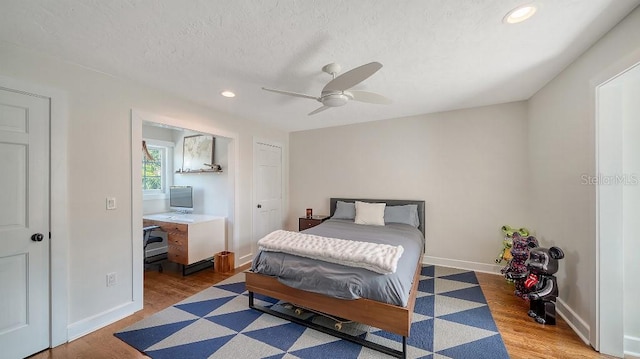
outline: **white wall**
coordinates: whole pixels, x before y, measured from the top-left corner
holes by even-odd
[[[624,69],[623,65],[630,66],[632,58],[640,58],[640,11],[637,9],[529,100],[529,159],[531,167],[531,196],[532,222],[544,244],[559,245],[566,252],[557,275],[560,288],[560,305],[565,305],[571,309],[572,323],[583,337],[595,343],[596,301],[596,237],[595,186],[582,184],[581,179],[583,175],[595,176],[595,87]]]
[[[156,126],[150,123],[145,123],[147,124],[143,124],[143,138],[147,138],[167,142],[174,142],[174,136],[176,132],[181,133],[183,132],[181,131],[164,127]]]
[[[173,181],[175,185],[193,186],[194,212],[192,213],[215,215],[228,217],[228,200],[233,197],[230,189],[228,169],[229,171],[228,148],[230,143],[229,139],[223,137],[215,136],[214,163],[220,165],[223,170],[223,173],[188,173],[174,174]],[[174,161],[174,169],[182,168],[183,160],[183,142],[185,136],[189,136],[195,134],[190,132],[185,132],[178,135],[175,139],[176,143]]]
[[[514,226],[531,226],[527,221],[529,211],[526,103],[514,103],[314,130],[295,132],[290,135],[290,203],[289,228],[297,228],[297,218],[304,215],[305,208],[313,208],[314,214],[328,214],[329,197],[413,199],[426,200],[426,253],[432,261],[445,260],[450,264],[483,270],[495,270],[494,262],[502,243],[500,227],[506,224]]]
[[[288,144],[287,134],[245,119],[239,119],[163,92],[153,90],[144,86],[67,63],[6,43],[0,43],[0,75],[66,91],[69,103],[68,183],[69,191],[69,235],[68,242],[69,254],[68,273],[69,323],[75,332],[82,331],[81,325],[90,330],[92,320],[132,301],[132,275],[131,130],[131,108],[142,109],[148,112],[181,119],[189,128],[204,124],[238,134],[238,143],[237,193],[239,240],[237,257],[250,253],[252,238],[252,174],[253,137],[257,136]],[[105,284],[105,273],[117,272],[118,285],[107,288]],[[117,210],[105,211],[105,197],[116,197],[118,206]],[[284,164],[285,177],[288,166]]]

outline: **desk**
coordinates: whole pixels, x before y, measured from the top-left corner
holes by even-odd
[[[225,250],[226,245],[225,226],[225,217],[207,215],[191,214],[169,213],[161,213],[157,214],[143,215],[143,226],[157,225],[167,233],[168,251],[168,260],[183,265],[183,275],[185,266],[189,266],[213,257],[214,254]]]

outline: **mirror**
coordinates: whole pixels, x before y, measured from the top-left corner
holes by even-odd
[[[208,135],[195,135],[184,137],[183,148],[183,161],[182,172],[188,172],[210,170],[214,169],[214,145],[215,137]]]

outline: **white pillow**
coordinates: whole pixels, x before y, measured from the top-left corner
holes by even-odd
[[[384,214],[386,203],[370,203],[355,201],[355,224],[374,225],[383,226],[385,225],[384,218]]]

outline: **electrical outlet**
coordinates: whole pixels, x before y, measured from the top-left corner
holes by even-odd
[[[117,282],[117,280],[116,273],[114,272],[110,273],[109,272],[106,276],[106,283],[107,287],[115,286]]]
[[[109,210],[113,210],[117,208],[116,203],[116,199],[113,197],[107,197],[106,200],[106,209]]]

